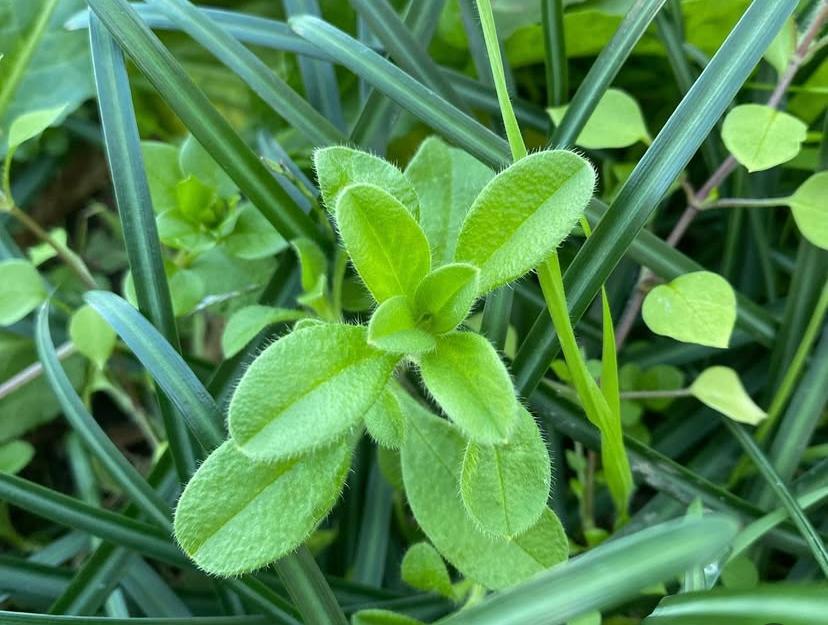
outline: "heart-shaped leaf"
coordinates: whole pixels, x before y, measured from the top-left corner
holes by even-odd
[[[0,307],[0,326],[10,325],[20,320],[46,299],[47,293],[43,282],[36,268],[29,261],[18,259],[12,259],[0,262]]]
[[[296,457],[345,437],[362,419],[383,391],[398,359],[368,345],[365,327],[339,324],[312,325],[285,336],[268,347],[250,366],[242,377],[229,405],[229,429],[234,440],[245,454],[261,460],[275,460]]]
[[[736,159],[751,172],[762,171],[791,160],[798,154],[807,135],[807,125],[792,115],[765,105],[755,104],[745,104],[734,107],[727,115],[722,126],[722,138],[727,148]]]
[[[650,142],[650,136],[639,105],[634,98],[622,90],[611,88],[605,91],[575,142],[579,146],[589,149],[621,148],[631,146],[639,141]],[[549,113],[555,125],[560,125],[569,105],[549,108]]]
[[[690,387],[691,393],[700,401],[709,407],[738,422],[755,425],[767,417],[766,413],[754,403],[744,388],[737,372],[728,367],[720,366],[713,366],[703,371],[696,379]]]
[[[464,221],[459,236],[455,260],[478,266],[481,270],[479,290],[482,294],[518,278],[531,270],[551,254],[570,232],[582,215],[592,195],[595,182],[595,172],[587,161],[575,153],[562,150],[537,152],[520,160],[499,174],[480,192]]]
[[[655,287],[646,297],[642,309],[642,316],[648,327],[654,332],[680,341],[721,348],[727,348],[736,320],[736,300],[734,291],[726,279],[712,272],[700,271],[683,275],[666,284]]]

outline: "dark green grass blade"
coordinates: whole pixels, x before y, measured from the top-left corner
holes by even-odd
[[[445,68],[444,72],[451,81],[458,94],[473,108],[493,114],[499,114],[499,106],[494,88],[482,83],[456,71]],[[512,102],[516,116],[521,125],[546,133],[549,127],[549,117],[543,109],[532,103],[520,98],[513,98]]]
[[[340,63],[371,84],[412,114],[451,141],[456,143],[488,164],[498,166],[508,162],[508,146],[505,141],[382,57],[345,33],[318,19],[310,16],[301,16],[290,21],[291,27],[300,35],[323,50]]]
[[[172,543],[168,532],[137,520],[84,503],[77,499],[54,491],[22,478],[6,474],[0,474],[0,499],[63,526],[87,532],[102,539],[137,551],[153,558],[178,566],[189,567],[189,562],[185,555]]]
[[[146,177],[130,90],[122,53],[96,17],[90,19],[90,41],[104,143],[129,262],[139,308],[174,347],[179,350],[179,343],[149,189]],[[158,399],[167,436],[180,478],[185,479],[195,471],[195,465],[191,442],[184,423],[165,396]]]
[[[292,203],[264,165],[209,102],[203,93],[186,74],[181,66],[142,21],[125,0],[89,0],[89,4],[117,42],[132,59],[190,131],[278,231],[287,238],[303,236],[319,240],[321,235],[308,216]]]
[[[571,314],[576,321],[581,317],[612,270],[650,217],[666,191],[687,164],[745,81],[765,50],[796,6],[796,0],[754,0],[734,29],[665,125],[636,167],[612,205],[578,253],[565,273],[565,286]],[[517,355],[513,367],[519,393],[526,395],[537,385],[557,349],[557,341],[546,312],[539,316]]]
[[[572,146],[606,90],[611,84],[635,46],[665,2],[667,0],[634,0],[612,38],[604,47],[573,97],[561,122],[554,130],[551,142],[553,146]]]
[[[121,570],[124,569],[132,553],[127,550],[109,543],[103,543],[84,564],[77,574],[73,578],[70,584],[50,608],[50,614],[79,615],[94,615],[119,584]]]
[[[257,57],[223,28],[186,0],[148,0],[147,4],[163,12],[180,28],[210,52],[247,84],[270,108],[306,137],[312,145],[325,145],[344,142],[346,136],[300,96]]]
[[[66,588],[70,577],[70,572],[66,569],[17,557],[6,555],[0,555],[0,592],[5,593],[1,596],[4,602],[10,598],[28,606],[40,605],[42,603],[47,605]],[[84,536],[84,541],[88,544],[88,539]]]
[[[222,419],[214,400],[182,358],[151,324],[123,299],[112,293],[100,291],[90,291],[85,294],[85,299],[113,328],[147,369],[155,381],[175,403],[193,433],[206,450],[211,450],[223,442]]]
[[[381,587],[384,576],[390,529],[390,524],[394,490],[382,474],[374,453],[374,460],[368,480],[361,526],[356,551],[356,557],[352,571],[352,577],[355,581],[377,587]]]
[[[551,106],[559,106],[565,104],[568,100],[569,85],[568,76],[568,62],[566,54],[563,11],[563,0],[541,0],[542,18],[542,23],[544,35],[545,66],[547,89],[547,103]]]
[[[789,625],[815,625],[825,622],[828,611],[828,590],[825,585],[808,585],[774,584],[761,586],[748,590],[715,589],[711,591],[680,594],[663,599],[654,613],[643,621],[642,625],[689,625],[721,623],[731,625],[764,625],[774,623]]]
[[[191,615],[191,611],[155,569],[150,566],[140,557],[132,556],[128,564],[126,573],[121,581],[124,592],[136,603],[141,606],[142,612],[149,616],[178,617],[186,617]]]
[[[540,574],[512,589],[494,594],[482,602],[440,621],[444,625],[559,625],[589,611],[610,608],[636,595],[646,586],[670,580],[691,567],[708,563],[725,549],[738,530],[736,521],[723,515],[664,523],[600,546],[588,553]]]
[[[274,623],[270,617],[261,616],[200,617],[196,620],[191,618],[133,618],[83,617],[60,616],[17,612],[0,611],[0,623],[11,625],[15,624],[28,625],[192,625],[196,622],[202,625],[268,625]]]
[[[333,66],[327,62],[319,61],[299,55],[298,60],[308,102],[339,130],[344,132],[346,127],[345,121],[340,100],[340,93]],[[288,15],[309,14],[321,17],[321,13],[317,0],[283,0]]]
[[[365,21],[370,29],[383,45],[387,53],[403,70],[461,110],[465,109],[465,104],[458,96],[450,84],[442,74],[414,33],[408,29],[396,12],[386,0],[350,0],[351,4]]]
[[[742,446],[745,452],[754,464],[766,482],[770,490],[774,493],[793,521],[809,546],[813,555],[826,577],[828,577],[828,552],[816,530],[810,522],[794,496],[785,485],[782,478],[777,472],[750,435],[745,430],[742,426],[729,419],[722,417],[725,425]]]
[[[48,323],[49,313],[48,303],[42,306],[38,314],[35,329],[35,341],[44,372],[70,424],[86,446],[114,480],[143,512],[162,527],[171,528],[169,507],[166,503],[129,462],[85,408],[60,364],[52,342]]]

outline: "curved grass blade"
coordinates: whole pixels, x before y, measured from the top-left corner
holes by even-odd
[[[728,623],[734,625],[762,625],[779,622],[788,625],[814,625],[825,621],[825,615],[828,611],[828,594],[824,585],[768,584],[749,590],[734,590],[718,588],[711,591],[680,594],[663,599],[654,613],[643,621],[641,625],[695,625],[699,623]]]
[[[490,165],[501,166],[509,161],[509,148],[505,141],[388,61],[348,35],[327,23],[311,16],[301,16],[290,19],[290,26],[295,32],[333,57],[340,63],[368,82],[433,129]]]
[[[346,125],[340,100],[339,89],[332,64],[308,58],[300,55],[298,61],[308,101],[314,109],[319,111],[325,119],[330,120],[334,127],[341,131],[345,131]],[[284,0],[285,9],[289,16],[301,14],[310,14],[321,17],[318,0]]]
[[[612,38],[604,47],[572,99],[560,124],[556,127],[550,144],[555,147],[573,146],[576,140],[594,111],[599,101],[618,73],[635,46],[666,1],[667,0],[634,0]]]
[[[0,611],[0,622],[10,625],[152,625],[193,625],[195,619],[189,618],[118,618],[89,616],[77,617],[27,613],[6,611]],[[273,622],[269,617],[261,616],[225,616],[221,617],[198,617],[198,623],[202,625],[267,625]]]
[[[602,545],[581,556],[553,568],[510,590],[495,594],[479,603],[440,621],[441,625],[559,625],[589,611],[610,608],[635,595],[646,586],[670,580],[690,567],[707,563],[725,549],[739,528],[737,522],[729,517],[716,515],[706,517],[668,522]]]
[[[565,284],[572,320],[579,320],[610,273],[647,221],[669,187],[686,165],[760,59],[762,54],[797,5],[796,0],[754,0],[736,26],[651,145],[590,237],[581,248],[566,271]],[[543,312],[536,321],[516,356],[513,369],[519,393],[526,395],[537,386],[557,348],[554,331]]]
[[[240,42],[187,0],[148,0],[147,4],[163,12],[182,30],[188,34],[235,73],[240,78],[274,111],[305,136],[313,145],[324,145],[342,143],[347,139],[330,121],[317,111]]]
[[[86,446],[107,471],[111,477],[146,515],[162,527],[168,529],[172,528],[169,506],[128,461],[85,408],[61,366],[53,345],[48,323],[49,313],[48,302],[40,308],[35,327],[35,342],[45,375],[51,386],[70,424],[81,438]]]
[[[132,59],[194,136],[279,232],[288,239],[304,236],[319,241],[322,236],[308,216],[295,206],[264,165],[210,103],[204,94],[186,74],[181,66],[148,28],[125,0],[89,0],[89,5],[119,45]]]
[[[144,166],[137,126],[126,69],[121,51],[96,17],[90,17],[90,44],[105,148],[136,295],[140,309],[175,349],[180,349],[169,289],[164,269],[154,213]],[[195,467],[191,441],[185,424],[166,397],[159,396],[158,400],[167,436],[179,476],[184,480],[194,473]]]
[[[106,320],[125,342],[163,390],[175,403],[194,435],[206,450],[212,450],[224,441],[221,415],[213,399],[181,357],[151,324],[123,299],[112,293],[100,291],[90,291],[85,294],[85,300]]]

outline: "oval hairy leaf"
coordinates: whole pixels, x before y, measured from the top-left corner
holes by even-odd
[[[634,98],[622,90],[610,88],[605,91],[575,142],[579,146],[589,149],[621,148],[631,146],[639,141],[650,142],[650,136],[639,105]],[[556,126],[560,125],[570,105],[549,108],[549,113]]]
[[[737,314],[735,293],[728,281],[717,274],[705,270],[681,275],[667,284],[656,286],[645,298],[642,309],[642,316],[648,327],[654,332],[680,341],[721,348],[727,348],[735,323]]]
[[[726,147],[737,160],[751,172],[765,170],[793,159],[799,152],[806,137],[807,125],[792,115],[765,105],[755,104],[745,104],[734,107],[725,118],[722,127],[722,138]]]
[[[433,546],[425,542],[413,544],[406,552],[401,563],[401,576],[404,582],[416,589],[428,592],[436,592],[444,596],[451,597],[453,590],[450,577],[443,559]]]
[[[436,345],[435,339],[430,333],[419,327],[406,297],[402,295],[398,295],[383,302],[374,312],[369,323],[368,334],[368,340],[370,344],[384,351],[401,354],[415,354],[433,350]]]
[[[441,334],[454,329],[466,318],[477,296],[479,277],[479,269],[472,265],[464,263],[452,263],[438,268],[427,275],[417,289],[414,298],[416,313],[424,327],[428,327],[434,334]]]
[[[808,178],[787,200],[798,227],[804,237],[814,245],[823,249],[828,249],[828,199],[828,172],[823,171]]]
[[[413,296],[418,284],[430,271],[430,250],[425,234],[403,204],[392,195],[378,186],[360,183],[349,186],[341,192],[336,205],[336,217],[341,236],[356,269],[376,300],[381,303],[387,299],[399,295]]]
[[[177,506],[175,517],[175,535],[185,552],[203,569],[211,574],[231,576],[262,567],[292,551],[302,543],[333,506],[341,491],[350,465],[351,446],[345,442],[313,452],[294,460],[274,462],[255,461],[242,453],[230,439],[215,450],[198,470],[186,487]],[[216,500],[217,493],[222,497],[220,502]]]
[[[257,305],[250,305],[235,311],[229,319],[224,329],[221,340],[222,348],[225,358],[229,358],[240,352],[258,333],[271,325],[288,321],[294,321],[302,318],[306,315],[301,311],[290,309]]]
[[[582,215],[593,192],[595,181],[595,174],[590,164],[575,153],[562,150],[537,152],[520,160],[499,174],[481,191],[464,220],[459,236],[455,258],[458,262],[468,262],[481,268],[479,292],[484,293],[522,276],[551,254],[569,233]]]
[[[307,327],[281,338],[265,350],[251,365],[242,377],[229,405],[229,427],[232,438],[243,452],[254,458],[272,460],[298,456],[342,438],[358,424],[380,395],[398,359],[368,346],[365,327],[337,324],[326,324]]]
[[[417,521],[432,543],[446,559],[465,576],[489,588],[496,589],[512,586],[568,558],[568,541],[557,517],[549,510],[545,511],[538,522],[525,533],[511,540],[495,537],[480,530],[467,514],[459,495],[460,468],[466,442],[457,429],[448,422],[429,413],[412,400],[405,407],[409,427],[401,458],[406,494]]]
[[[385,190],[399,201],[416,220],[419,213],[419,202],[417,193],[411,183],[396,166],[386,160],[362,151],[342,146],[332,146],[316,150],[313,155],[313,161],[319,184],[319,188],[325,205],[331,212],[335,211],[340,193],[349,185],[362,183],[375,185]]]
[[[405,435],[405,420],[402,409],[393,387],[393,383],[383,391],[379,398],[365,416],[364,422],[367,430],[372,439],[381,446],[390,449],[399,449],[403,443]]]
[[[468,444],[463,460],[460,484],[461,497],[467,513],[483,531],[499,537],[510,538],[520,534],[536,523],[546,507],[551,481],[551,466],[547,449],[532,415],[522,407],[518,411],[518,417],[508,442],[500,445],[483,445],[473,442]]]
[[[405,170],[405,175],[416,190],[420,203],[419,223],[425,232],[431,245],[433,262],[438,266],[451,261],[454,256],[458,237],[463,220],[475,199],[483,188],[494,176],[494,172],[476,159],[462,150],[448,146],[441,138],[431,136],[423,142]]]
[[[36,268],[29,261],[17,259],[11,259],[0,262],[0,274],[2,278],[0,282],[0,326],[11,325],[24,317],[43,301],[47,295],[44,285]]]
[[[728,367],[720,366],[714,366],[706,369],[699,375],[690,387],[691,393],[701,402],[735,421],[755,425],[767,417],[766,413],[755,404],[744,388],[737,372]]]
[[[438,338],[436,350],[423,355],[420,362],[420,371],[426,386],[444,411],[463,431],[472,440],[486,444],[501,443],[507,440],[516,419],[518,404],[509,374],[494,348],[486,338],[471,332],[456,332]]]

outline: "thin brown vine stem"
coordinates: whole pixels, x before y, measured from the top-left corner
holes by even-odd
[[[777,108],[805,60],[812,43],[819,34],[828,17],[828,0],[821,0],[820,6],[814,11],[814,16],[799,42],[785,70],[779,78],[773,91],[766,102],[767,106]],[[737,168],[739,162],[730,154],[688,202],[686,207],[666,239],[666,243],[672,247],[676,247],[683,237],[713,191],[723,183]],[[654,276],[647,267],[642,267],[635,291],[629,300],[616,329],[616,348],[621,349],[637,318],[646,294],[645,286]]]

